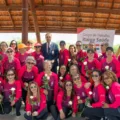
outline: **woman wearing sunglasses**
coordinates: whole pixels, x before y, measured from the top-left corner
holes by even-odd
[[[46,119],[48,115],[46,100],[46,98],[45,94],[41,91],[40,90],[36,82],[30,82],[28,88],[27,98],[26,103],[26,114],[25,112],[24,116],[26,119],[27,120],[33,120],[33,119],[37,120]]]
[[[58,119],[56,120],[64,119],[70,117],[72,114],[72,117],[75,117],[76,116],[77,108],[77,97],[75,95],[72,82],[70,81],[65,81],[64,88],[64,90],[62,90],[58,93],[57,100],[57,107],[59,112]]]
[[[113,52],[114,52],[112,47],[107,47],[106,50],[106,55],[107,57],[101,61],[102,72],[105,72],[106,70],[110,70],[114,72],[118,78],[118,82],[120,82],[120,62],[114,57],[113,56]]]
[[[105,101],[105,97],[106,91],[104,87],[101,82],[101,72],[98,70],[93,70],[92,74],[92,78],[94,82],[94,86],[93,90],[91,94],[91,97],[90,97],[92,101],[92,103],[87,104],[87,107],[84,112],[83,115],[87,117],[91,120],[100,120],[103,116],[104,118],[104,112],[102,108],[103,104]]]
[[[74,85],[74,90],[77,96],[78,104],[78,111],[81,112],[85,106],[85,99],[89,96],[89,92],[92,90],[90,88],[91,84],[87,82],[88,83],[83,83],[81,80],[81,78],[79,74],[76,75],[72,77]]]
[[[22,86],[23,90],[22,88],[22,94],[23,100],[25,103],[26,99],[27,91],[28,83],[35,80],[37,78],[38,74],[38,68],[35,66],[36,62],[33,56],[28,56],[26,59],[25,63],[26,63],[20,70],[18,76],[21,81]]]
[[[39,71],[40,72],[38,73],[43,72],[43,66],[44,58],[41,51],[41,46],[43,46],[39,43],[36,43],[34,46],[35,50],[32,54],[32,55],[35,59],[36,61],[36,65]]]
[[[19,59],[18,59],[15,57],[14,56],[15,52],[14,52],[13,48],[9,47],[8,49],[7,47],[6,53],[7,57],[8,58],[4,59],[3,64],[4,74],[7,70],[12,69],[13,69],[17,72],[15,73],[18,73],[21,67]]]
[[[65,49],[66,45],[65,41],[60,41],[60,47],[61,49],[59,53],[59,66],[64,65],[66,65],[67,67],[69,56],[69,52],[66,48]]]
[[[103,77],[103,81],[104,83],[107,87],[106,86],[107,90],[107,95],[106,99],[107,98],[105,103],[103,103],[104,113],[106,117],[110,120],[120,120],[120,83],[119,85],[118,80],[116,76],[113,72],[108,70],[109,71],[104,72]]]
[[[11,69],[7,71],[6,74],[6,80],[4,81],[4,85],[3,89],[4,87],[3,93],[4,97],[3,102],[4,105],[3,106],[4,109],[3,110],[5,114],[9,114],[12,110],[15,105],[16,112],[16,116],[20,116],[21,114],[20,115],[21,101],[22,92],[21,88],[21,84],[19,80],[17,80],[15,72],[15,70]]]

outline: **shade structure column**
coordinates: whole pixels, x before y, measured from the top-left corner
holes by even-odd
[[[28,40],[28,0],[22,0],[22,43],[25,43],[26,44]]]

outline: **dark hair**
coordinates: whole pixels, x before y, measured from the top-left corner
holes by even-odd
[[[60,45],[63,44],[65,45],[66,43],[63,39],[61,42],[60,40]]]
[[[65,65],[62,65],[61,65],[59,69],[58,75],[60,78],[61,74],[60,71],[61,67],[65,66],[64,67],[66,68],[66,71],[63,77],[64,78],[65,77],[67,73],[67,69]]]
[[[95,71],[96,72],[99,74],[100,77],[102,75],[101,71],[97,69],[95,69],[92,71],[92,75]]]
[[[73,47],[74,47],[74,52],[76,52],[76,48],[75,45],[70,45],[69,47],[69,51],[70,53],[70,48]]]
[[[1,46],[1,44],[5,43],[8,48],[8,44],[6,42],[2,41],[0,44],[0,51],[2,51]]]
[[[88,49],[87,52],[87,53],[92,52],[92,53],[96,52],[92,49]]]
[[[10,43],[10,47],[11,47],[13,42],[17,43],[16,44],[15,52],[18,52],[18,45],[16,40],[12,40]]]
[[[107,46],[106,51],[110,50],[110,51],[114,52],[114,51],[112,47],[108,47]]]
[[[7,77],[7,73],[10,71],[12,71],[15,75],[15,80],[17,80],[18,79],[17,74],[15,70],[16,69],[9,69],[5,72],[5,77],[7,82],[8,81]]]
[[[67,82],[71,82],[72,85],[71,96],[70,100],[73,100],[74,98],[75,92],[74,91],[73,82],[69,80],[66,80],[64,84],[64,85],[63,89],[65,94],[64,95],[64,99],[66,99],[67,95],[66,86]]]

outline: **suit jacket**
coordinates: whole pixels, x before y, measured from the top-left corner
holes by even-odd
[[[58,65],[58,61],[57,61],[59,54],[59,52],[57,44],[56,44],[52,42],[51,42],[49,47],[50,51],[48,54],[47,47],[47,43],[42,44],[42,52],[45,59],[46,60],[54,60],[54,62],[55,60],[54,65]]]

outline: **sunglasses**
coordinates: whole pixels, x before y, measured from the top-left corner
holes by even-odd
[[[30,89],[38,88],[37,87],[37,86],[31,86]]]
[[[7,74],[7,76],[14,76],[16,74],[12,73],[14,74]]]
[[[30,65],[34,65],[34,63],[30,62],[26,62]]]
[[[7,53],[12,53],[14,51],[7,51]]]
[[[40,48],[42,46],[35,46],[35,48]]]
[[[66,87],[71,87],[73,85],[71,84],[66,84]]]
[[[99,77],[99,75],[92,75],[92,77]]]
[[[111,79],[108,77],[104,77],[104,81],[105,80]]]
[[[80,46],[82,45],[76,44],[76,46]]]
[[[73,79],[75,81],[80,79],[80,77],[77,77]]]
[[[103,46],[105,45],[100,45]]]

